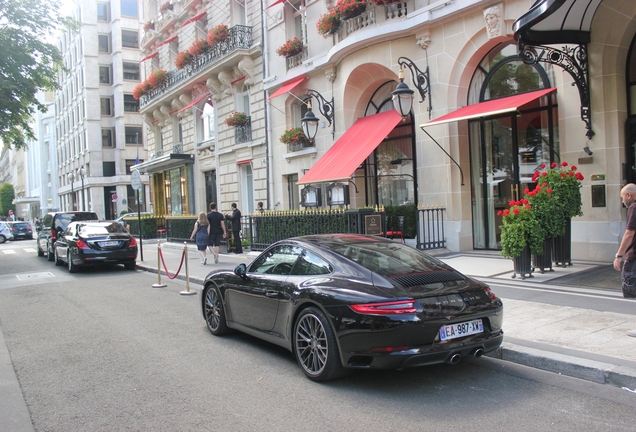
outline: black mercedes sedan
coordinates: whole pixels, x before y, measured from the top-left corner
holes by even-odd
[[[468,356],[478,357],[499,347],[503,339],[503,304],[487,285],[463,275],[449,266],[421,251],[384,238],[349,234],[328,234],[293,238],[274,243],[249,265],[241,264],[233,271],[210,272],[203,283],[202,310],[208,329],[215,335],[223,335],[230,329],[235,329],[286,348],[293,353],[306,376],[315,381],[325,381],[346,375],[351,369],[404,368],[447,362],[453,364]]]
[[[57,239],[54,244],[54,264],[60,266],[66,264],[70,273],[78,272],[80,266],[108,264],[123,264],[127,270],[134,270],[136,266],[137,251],[138,251],[136,239],[120,224],[114,221],[83,221],[70,223]]]

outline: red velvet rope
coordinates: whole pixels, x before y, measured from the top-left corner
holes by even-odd
[[[171,276],[169,272],[165,263],[161,248],[159,248],[159,253],[161,260],[162,263],[167,276],[169,279],[173,279],[177,277],[181,269],[184,262],[185,252],[185,250],[183,251],[180,264],[178,269],[176,273],[175,274]]]

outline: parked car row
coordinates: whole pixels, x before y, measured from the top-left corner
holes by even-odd
[[[127,270],[135,270],[138,247],[136,239],[119,223],[115,221],[100,221],[96,213],[92,212],[57,212],[47,214],[42,221],[42,227],[38,228],[36,249],[38,256],[46,256],[49,261],[54,261],[57,266],[66,265],[70,273],[76,272],[83,266],[106,264],[123,264]]]

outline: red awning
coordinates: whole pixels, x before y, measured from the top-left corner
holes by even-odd
[[[140,63],[155,57],[158,55],[158,52],[155,52],[147,56],[140,60]]]
[[[276,91],[267,98],[267,100],[270,100],[274,98],[290,91],[307,78],[303,76],[287,83],[282,86]]]
[[[203,12],[191,18],[185,22],[184,23],[182,26],[183,27],[193,22],[197,21],[207,14],[205,13],[207,12]]]
[[[265,8],[266,9],[268,9],[278,4],[283,3],[287,0],[276,0],[275,2]]]
[[[250,159],[246,159],[248,160],[242,160],[237,162],[236,164],[239,165],[246,165],[251,163],[253,161]]]
[[[157,44],[157,48],[158,48],[175,40],[179,36],[174,36],[168,39],[167,39],[158,45]]]
[[[549,93],[556,91],[556,87],[532,92],[515,95],[508,97],[491,100],[463,107],[429,122],[420,125],[421,128],[456,121],[465,120],[507,113],[515,111]]]
[[[402,119],[395,109],[378,114],[364,117],[357,120],[342,136],[314,165],[297,183],[304,184],[342,180],[350,177],[358,167],[376,148],[388,135]]]
[[[184,107],[177,111],[177,112],[181,112],[195,105],[202,100],[209,97],[211,95],[208,93],[205,94],[199,97]]]

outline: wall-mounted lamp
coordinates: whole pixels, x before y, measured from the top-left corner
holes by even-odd
[[[314,97],[318,102],[318,107],[321,113],[328,121],[332,128],[332,138],[335,138],[334,100],[332,96],[331,101],[327,101],[321,94],[314,90],[309,89],[307,92],[308,99],[307,104],[307,111],[305,115],[301,120],[302,128],[305,134],[311,143],[316,136],[319,125],[319,120],[315,115],[312,110],[311,98]]]
[[[593,154],[593,151],[590,149],[588,145],[586,145],[583,149],[586,154],[590,156],[594,155]]]
[[[430,75],[428,65],[425,71],[420,70],[413,61],[405,57],[397,58],[400,69],[399,76],[400,82],[396,88],[392,93],[393,97],[394,107],[402,117],[404,121],[409,114],[412,108],[414,91],[409,88],[404,82],[403,67],[410,69],[413,84],[417,89],[421,98],[420,103],[424,102],[428,93],[429,106],[428,109],[430,119],[432,114],[432,104],[430,94]]]

